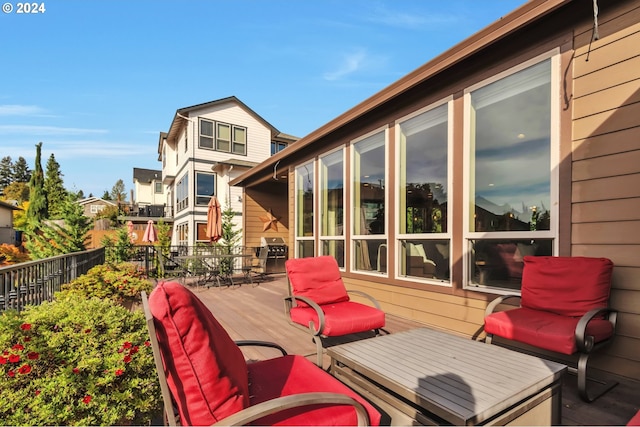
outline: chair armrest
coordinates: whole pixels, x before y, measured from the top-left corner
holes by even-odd
[[[365,409],[361,404],[351,397],[343,394],[318,392],[319,393],[303,393],[295,395],[284,396],[254,405],[247,408],[221,420],[213,425],[245,425],[264,417],[288,409],[310,405],[327,404],[346,405],[353,406],[356,411],[358,426],[365,426],[369,424],[369,418]]]
[[[512,294],[510,295],[504,295],[500,296],[492,301],[486,308],[485,313],[485,317],[493,313],[498,305],[508,300],[513,299],[519,299],[522,297],[519,295]]]
[[[255,346],[273,348],[279,350],[284,357],[288,354],[285,349],[276,343],[264,341],[250,340],[239,340],[234,342],[240,347],[245,346]]]
[[[379,310],[381,310],[381,307],[378,301],[372,296],[362,291],[354,290],[347,290],[347,294],[352,294],[359,295],[366,298],[371,301],[372,304]]]
[[[588,353],[593,349],[595,344],[594,337],[586,334],[586,328],[591,320],[595,317],[601,315],[605,314],[605,319],[612,323],[615,332],[618,311],[608,307],[606,308],[598,308],[591,310],[583,315],[580,319],[576,327],[575,334],[576,344],[580,352],[584,353]]]
[[[290,311],[293,306],[293,302],[297,301],[301,301],[305,303],[315,310],[318,316],[318,327],[316,328],[313,321],[309,322],[309,327],[312,331],[314,336],[319,336],[323,330],[325,325],[325,316],[323,311],[319,305],[312,300],[306,297],[300,296],[288,296],[284,298],[286,313],[290,320]]]

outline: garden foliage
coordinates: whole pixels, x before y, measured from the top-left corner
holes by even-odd
[[[95,298],[63,298],[50,303],[29,307],[23,312],[8,311],[0,314],[0,425],[147,425],[160,410],[159,388],[143,312],[132,312],[107,300]]]

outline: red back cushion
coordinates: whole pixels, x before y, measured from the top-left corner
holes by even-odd
[[[209,425],[243,409],[249,405],[248,380],[248,372],[245,360],[240,350],[204,304],[190,291],[181,284],[174,282],[166,282],[158,284],[149,296],[149,306],[153,316],[168,383],[179,410],[182,425]]]
[[[525,265],[522,278],[521,305],[530,309],[546,311],[566,316],[581,316],[592,309],[597,308],[607,307],[611,283],[613,264],[609,259],[603,258],[574,257],[524,256]]]
[[[286,261],[285,266],[292,289],[293,296],[302,296],[307,297],[320,305],[348,301],[349,297],[343,283],[337,262],[334,257],[329,256],[290,259]],[[307,306],[306,304],[298,303],[302,306]]]

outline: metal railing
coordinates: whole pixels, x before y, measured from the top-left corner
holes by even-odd
[[[91,268],[96,265],[103,264],[105,260],[105,253],[104,248],[96,249],[57,256],[45,259],[27,262],[0,268],[0,312],[9,309],[14,309],[21,311],[27,305],[37,305],[45,301],[52,301],[55,292],[59,291],[62,284],[68,283],[87,272]]]

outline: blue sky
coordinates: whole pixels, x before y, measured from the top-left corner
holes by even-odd
[[[98,196],[111,189],[118,179],[123,179],[129,195],[134,167],[161,169],[157,149],[159,131],[167,131],[177,109],[234,95],[282,132],[303,137],[524,3],[523,0],[229,0],[56,0],[44,2],[46,12],[37,14],[16,14],[18,2],[9,1],[14,11],[0,14],[0,156],[24,157],[33,170],[36,143],[43,142],[43,168],[52,152],[60,164],[66,188]]]

